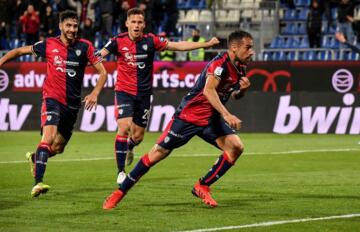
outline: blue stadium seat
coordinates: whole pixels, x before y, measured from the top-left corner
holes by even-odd
[[[316,55],[316,59],[319,60],[323,60],[323,61],[327,60],[331,60],[332,59],[331,55],[331,51],[318,51]]]
[[[321,46],[324,48],[339,48],[340,44],[339,41],[337,41],[333,35],[329,36],[325,35],[324,37],[323,35],[322,42]]]
[[[273,60],[276,61],[281,61],[285,60],[286,56],[285,58],[285,55],[283,51],[276,51],[278,52],[274,52],[273,55]]]
[[[298,23],[297,26],[297,34],[306,34],[307,33],[306,30],[306,23]]]
[[[285,43],[284,37],[277,36],[272,39],[272,44],[271,42],[270,48],[280,48],[284,47]]]
[[[346,51],[344,54],[344,60],[352,61],[357,60],[359,60],[359,54],[356,52],[350,51]]]
[[[287,9],[289,8],[285,9],[284,10],[284,15],[283,19],[286,20],[295,20],[296,18],[296,11],[292,9]]]
[[[187,0],[177,0],[177,8],[180,9],[186,9],[186,4]]]
[[[288,51],[290,52],[286,52],[285,57],[286,55],[286,60],[291,61],[295,60],[295,51]]]
[[[268,61],[272,60],[273,52],[268,51],[264,51],[266,52],[263,52],[263,59],[264,61]]]
[[[300,46],[298,47],[303,48],[308,48],[309,46],[309,44],[307,36],[303,36],[305,37],[300,37]]]
[[[282,34],[297,34],[297,29],[295,24],[293,23],[286,23],[284,28],[283,29]]]
[[[294,0],[294,3],[297,7],[302,6],[306,7],[310,5],[310,0]]]
[[[293,48],[293,44],[294,42],[295,44],[294,39],[293,37],[288,37],[285,41],[285,43],[283,47],[286,48]]]
[[[309,10],[305,8],[300,8],[298,12],[297,19],[300,20],[306,20],[307,18],[308,12]]]

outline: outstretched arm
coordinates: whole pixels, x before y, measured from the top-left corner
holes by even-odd
[[[219,43],[219,40],[215,37],[214,36],[211,40],[204,42],[199,42],[183,41],[175,42],[169,41],[167,45],[166,50],[177,51],[187,51],[196,49],[201,48],[208,48],[213,46]]]
[[[221,81],[217,79],[212,75],[208,75],[205,86],[203,92],[204,95],[212,106],[217,110],[228,124],[233,128],[239,130],[241,126],[241,120],[234,115],[230,113],[222,103],[216,90],[216,89],[220,82]]]
[[[90,111],[91,110],[94,108],[96,109],[97,103],[97,98],[101,91],[106,81],[107,77],[107,72],[105,68],[101,62],[98,63],[94,65],[94,66],[97,71],[99,74],[99,78],[96,85],[90,94],[86,96],[85,97],[83,101],[84,103],[85,101],[85,109]]]
[[[335,38],[340,42],[343,43],[349,47],[354,51],[358,53],[360,53],[360,48],[356,46],[353,45],[347,41],[343,33],[338,32],[335,34]]]
[[[25,46],[17,48],[11,50],[2,57],[0,59],[0,66],[4,65],[6,63],[11,60],[23,55],[30,54],[32,54],[32,46]]]

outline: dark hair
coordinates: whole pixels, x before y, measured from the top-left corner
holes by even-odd
[[[142,9],[138,8],[132,8],[128,10],[127,13],[127,18],[128,18],[132,15],[142,15],[145,19],[145,13]]]
[[[229,47],[231,43],[232,44],[235,41],[240,41],[244,38],[248,38],[253,39],[252,35],[249,33],[245,31],[239,30],[233,32],[229,35],[228,40],[228,45]]]
[[[78,21],[79,21],[79,20],[78,16],[76,12],[71,10],[66,10],[62,12],[61,11],[59,18],[60,22],[62,22],[66,19],[74,19]]]

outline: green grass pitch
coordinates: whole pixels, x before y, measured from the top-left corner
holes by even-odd
[[[154,167],[128,194],[115,210],[107,211],[102,210],[102,202],[116,187],[116,169],[113,152],[115,133],[87,133],[75,132],[64,153],[53,158],[49,159],[44,182],[52,187],[50,191],[36,199],[30,198],[30,192],[33,182],[28,165],[24,158],[26,152],[34,150],[40,139],[38,132],[0,132],[0,231],[180,231],[213,228],[217,231],[223,227],[247,225],[258,223],[310,218],[317,218],[360,213],[360,136],[338,135],[306,135],[240,134],[245,146],[245,153],[225,176],[213,186],[213,195],[220,206],[213,209],[207,207],[198,199],[191,195],[192,186],[213,164],[220,152],[196,137],[183,147],[175,151],[166,159]],[[231,231],[360,231],[360,217],[312,221],[236,229]],[[137,157],[149,150],[160,134],[147,133],[144,141],[136,150]]]

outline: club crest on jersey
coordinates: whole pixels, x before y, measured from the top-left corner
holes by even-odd
[[[222,72],[223,72],[223,68],[221,67],[216,67],[214,73],[216,76],[221,76]]]
[[[81,54],[81,50],[77,49],[75,52],[77,56],[80,56]]]
[[[148,45],[147,44],[143,44],[142,47],[145,51],[148,49]]]

